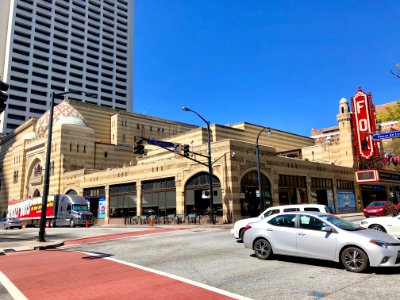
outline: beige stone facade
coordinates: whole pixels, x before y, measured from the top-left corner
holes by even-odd
[[[127,223],[141,216],[157,215],[159,220],[165,221],[168,215],[188,215],[194,212],[200,221],[207,221],[210,202],[208,191],[207,143],[208,139],[207,129],[183,123],[112,109],[71,100],[63,110],[81,117],[73,118],[57,110],[55,106],[53,137],[51,145],[50,194],[75,193],[86,196],[99,223]],[[267,205],[298,203],[319,203],[328,204],[337,212],[341,212],[338,205],[338,192],[349,191],[357,199],[353,168],[334,164],[287,157],[279,153],[292,150],[313,148],[314,142],[312,138],[272,129],[270,135],[262,134],[259,139],[260,167],[262,178],[262,195]],[[211,151],[215,193],[213,205],[217,222],[232,222],[243,217],[260,213],[255,140],[263,127],[245,122],[234,125],[211,125]],[[30,119],[3,140],[1,144],[0,161],[1,165],[0,210],[6,210],[7,201],[43,195],[43,174],[47,141],[47,132],[42,136],[38,134],[37,124],[47,124],[41,120]],[[133,146],[140,136],[152,139],[190,145],[191,156],[187,158],[166,149],[146,144],[146,155],[133,154]],[[347,129],[346,113],[337,120],[344,123],[343,128]],[[360,209],[357,202],[352,209],[356,211]],[[105,205],[104,211],[99,207]]]

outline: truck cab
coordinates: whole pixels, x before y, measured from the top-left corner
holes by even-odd
[[[52,222],[53,222],[52,226],[68,226],[72,227],[79,226],[92,226],[94,222],[94,217],[92,213],[88,210],[88,204],[84,198],[80,196],[74,195],[58,195],[55,201],[55,217]]]

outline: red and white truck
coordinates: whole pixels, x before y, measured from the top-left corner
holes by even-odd
[[[92,226],[94,222],[93,214],[89,211],[88,204],[83,196],[58,194],[56,195],[49,195],[47,200],[46,217],[46,222],[50,227],[63,226],[68,226],[72,227],[79,226]],[[8,217],[19,217],[25,226],[32,226],[39,225],[42,211],[42,197],[36,197],[19,200],[14,200],[9,202],[8,209]]]

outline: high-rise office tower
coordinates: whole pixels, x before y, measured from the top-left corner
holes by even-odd
[[[0,0],[0,76],[10,85],[6,111],[0,116],[0,132],[9,133],[31,117],[40,117],[50,106],[51,92],[59,93],[67,89],[74,89],[96,94],[96,98],[88,98],[83,95],[73,95],[74,99],[109,107],[131,111],[133,110],[133,35],[134,0]],[[56,103],[60,102],[60,98],[56,98]]]

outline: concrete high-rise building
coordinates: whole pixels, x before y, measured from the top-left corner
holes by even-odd
[[[133,32],[134,0],[0,0],[0,75],[4,81],[10,84],[9,97],[6,110],[0,117],[0,132],[9,133],[31,117],[40,117],[50,106],[51,93],[63,92],[66,88],[97,94],[96,98],[88,98],[83,95],[74,95],[74,99],[112,108],[133,111]],[[63,101],[61,97],[56,99],[56,103]]]

